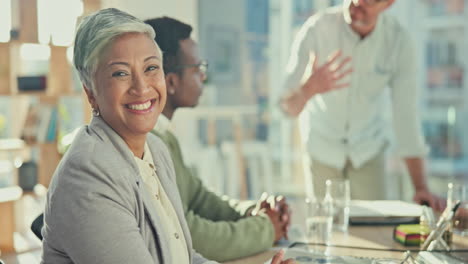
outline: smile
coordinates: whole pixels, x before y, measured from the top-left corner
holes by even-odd
[[[150,109],[156,100],[157,99],[151,99],[153,100],[149,100],[143,103],[139,103],[127,104],[125,105],[127,109],[138,111],[145,111]]]

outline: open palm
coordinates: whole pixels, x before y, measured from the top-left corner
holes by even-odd
[[[349,75],[353,70],[349,65],[352,58],[348,57],[343,58],[341,51],[337,51],[331,55],[327,62],[322,65],[318,65],[318,56],[316,55],[313,56],[313,72],[307,80],[304,86],[304,91],[307,97],[309,98],[317,94],[321,94],[341,88],[349,86],[349,83],[344,83],[340,82],[343,78]]]

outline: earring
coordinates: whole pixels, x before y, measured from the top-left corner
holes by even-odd
[[[92,112],[93,116],[97,117],[100,116],[100,113],[98,109],[94,109],[93,107]]]

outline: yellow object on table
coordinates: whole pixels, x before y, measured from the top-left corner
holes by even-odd
[[[420,245],[421,241],[425,240],[430,232],[430,228],[426,225],[414,224],[407,225],[399,225],[394,229],[393,236],[394,240],[406,246],[416,246]]]

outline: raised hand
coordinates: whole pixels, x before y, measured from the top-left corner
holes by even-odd
[[[331,91],[349,86],[349,83],[339,83],[342,79],[350,74],[353,70],[349,65],[350,60],[351,62],[351,57],[347,57],[343,58],[341,51],[337,51],[331,55],[327,62],[322,65],[318,65],[318,55],[313,56],[313,71],[302,88],[302,91],[306,98],[305,99],[307,100],[313,96],[318,94],[322,94]]]

